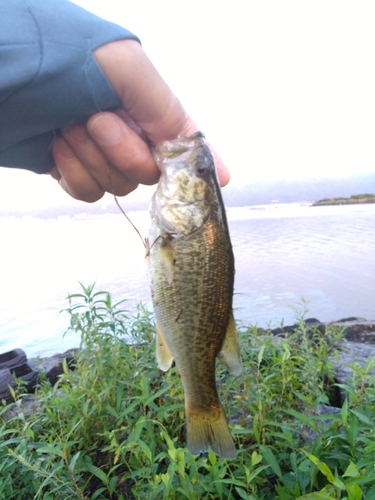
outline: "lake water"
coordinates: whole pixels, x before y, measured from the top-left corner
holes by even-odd
[[[298,306],[302,298],[307,302],[307,317],[315,317],[322,321],[330,321],[349,316],[375,319],[375,204],[369,205],[315,207],[292,205],[266,206],[261,209],[235,208],[227,210],[236,261],[236,273],[234,305],[236,318],[247,324],[269,325],[290,324],[295,320],[294,306]],[[150,305],[150,295],[141,240],[122,215],[80,221],[62,217],[58,220],[0,218],[0,353],[18,347],[23,348],[29,357],[41,354],[49,355],[79,345],[79,340],[73,333],[62,338],[68,324],[68,317],[58,312],[67,307],[66,295],[80,291],[78,280],[86,285],[97,281],[96,289],[110,291],[118,301],[127,297],[129,309],[141,300]],[[145,212],[131,214],[133,221],[143,234],[147,233],[148,216]]]

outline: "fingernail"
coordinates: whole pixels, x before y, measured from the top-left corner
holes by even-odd
[[[101,145],[106,146],[113,146],[119,143],[121,136],[121,131],[119,126],[115,120],[109,115],[103,113],[97,117],[91,122],[87,125],[90,133],[95,140]]]

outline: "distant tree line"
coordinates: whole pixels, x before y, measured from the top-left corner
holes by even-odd
[[[320,200],[313,203],[313,206],[330,205],[356,204],[369,203],[375,203],[375,194],[360,194],[356,195],[353,195],[348,198],[341,197],[337,198],[325,198]]]

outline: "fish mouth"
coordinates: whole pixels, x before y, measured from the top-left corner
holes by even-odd
[[[191,135],[183,137],[179,137],[173,140],[165,141],[157,144],[152,147],[152,152],[155,160],[158,166],[162,169],[163,159],[171,159],[182,155],[200,146],[205,146],[205,137],[202,132],[198,131]],[[180,159],[183,161],[183,158]]]

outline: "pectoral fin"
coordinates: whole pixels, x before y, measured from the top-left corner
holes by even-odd
[[[240,354],[239,339],[237,330],[235,324],[234,318],[232,312],[230,318],[228,325],[226,334],[220,351],[218,357],[222,363],[226,366],[230,374],[237,376],[241,374],[242,370],[242,363]]]
[[[158,366],[161,370],[166,371],[169,369],[172,364],[174,358],[170,350],[158,325],[156,325],[156,333],[157,331],[156,340],[156,357]]]
[[[162,267],[163,272],[168,284],[171,284],[173,280],[175,263],[174,254],[173,250],[169,244],[164,243],[159,246],[160,258],[160,263]]]

